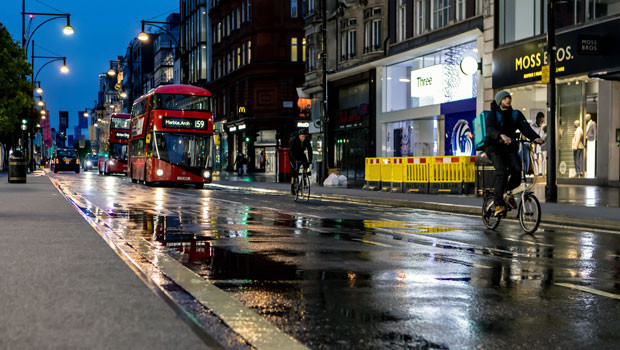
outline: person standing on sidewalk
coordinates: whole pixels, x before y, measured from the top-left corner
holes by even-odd
[[[487,137],[484,149],[495,168],[496,172],[494,190],[495,216],[505,215],[509,204],[511,209],[516,209],[516,202],[511,192],[520,185],[522,168],[521,161],[518,154],[519,150],[519,142],[517,138],[517,130],[521,131],[526,137],[540,145],[544,142],[537,133],[533,131],[531,127],[521,112],[516,109],[516,118],[513,117],[512,99],[510,94],[506,91],[500,91],[495,96],[494,100],[491,104],[491,111],[485,119]]]
[[[543,176],[544,167],[543,150],[543,145],[534,145],[534,156],[533,163],[534,175]],[[546,139],[546,133],[544,127],[545,116],[543,112],[538,112],[536,115],[536,120],[531,125],[533,130],[544,140]]]

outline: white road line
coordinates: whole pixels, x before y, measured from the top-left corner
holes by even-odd
[[[555,283],[555,285],[572,289],[578,290],[589,293],[595,294],[597,295],[615,299],[620,300],[620,295],[602,291],[592,288],[579,285],[572,284],[566,283]]]
[[[130,246],[142,256],[156,266],[163,273],[193,296],[196,300],[212,311],[229,326],[232,330],[258,349],[308,349],[292,337],[280,330],[254,311],[250,309],[224,291],[218,288],[164,253],[152,248],[148,242],[143,239],[135,240],[127,240],[121,237],[97,218],[90,218],[74,204],[77,210],[91,225],[95,230],[106,242],[124,253],[128,259],[130,255],[127,251]],[[61,190],[56,182],[57,188],[69,201],[76,201],[73,197]],[[132,262],[138,269],[142,269],[137,263]]]

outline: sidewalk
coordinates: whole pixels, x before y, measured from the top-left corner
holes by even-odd
[[[104,241],[56,189],[46,176],[29,176],[26,184],[7,184],[7,173],[0,173],[0,305],[3,315],[0,319],[0,348],[19,349],[45,348],[168,349],[175,348],[192,349],[205,348],[204,343],[161,297],[156,295]]]
[[[543,223],[594,228],[620,231],[620,189],[592,186],[558,185],[558,203],[544,203],[544,185],[535,185],[535,193],[541,202]],[[483,199],[470,195],[438,195],[422,194],[390,193],[338,187],[323,187],[314,185],[311,190],[314,196],[320,197],[381,204],[476,215],[480,214]],[[242,177],[223,175],[216,178],[213,184],[250,189],[273,190],[285,194],[290,193],[290,184],[255,181],[252,176]]]

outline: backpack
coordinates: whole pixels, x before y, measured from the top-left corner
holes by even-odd
[[[474,145],[476,150],[481,150],[485,145],[487,137],[486,124],[486,119],[490,112],[485,110],[478,115],[473,121],[474,135]],[[512,117],[515,124],[517,123],[518,115],[518,111],[513,109]],[[503,123],[501,114],[497,111],[497,118],[501,126]]]

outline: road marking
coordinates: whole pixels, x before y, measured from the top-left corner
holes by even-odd
[[[79,201],[74,196],[66,191],[59,181],[53,181],[57,188],[96,231],[117,253],[121,252],[134,266],[142,271],[142,267],[131,259],[129,249],[134,250],[158,268],[164,274],[194,297],[199,302],[210,310],[227,324],[232,330],[258,349],[308,349],[292,337],[280,330],[257,313],[247,307],[224,291],[215,286],[178,262],[165,253],[152,248],[150,244],[144,239],[128,240],[118,234],[99,217],[91,217],[79,208],[90,208],[91,213],[98,211],[105,214],[85,198]],[[141,271],[147,276],[147,272]]]
[[[592,288],[579,285],[572,284],[566,283],[555,283],[555,285],[577,290],[602,296],[615,299],[620,300],[620,295],[602,291]]]
[[[394,246],[387,244],[376,242],[364,239],[352,238],[351,240],[355,241],[359,241],[359,242],[371,244],[384,247],[394,247]]]

